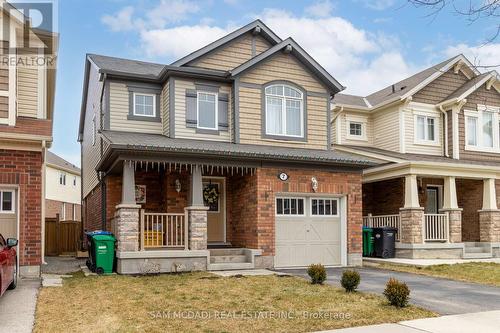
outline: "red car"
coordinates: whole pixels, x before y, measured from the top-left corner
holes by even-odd
[[[0,296],[4,294],[7,289],[12,289],[16,288],[17,282],[17,256],[15,247],[18,243],[17,239],[13,238],[8,238],[6,242],[4,238],[0,233]]]

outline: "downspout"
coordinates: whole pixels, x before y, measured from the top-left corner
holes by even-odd
[[[42,154],[43,162],[42,160],[41,181],[41,194],[42,198],[41,205],[41,257],[41,263],[46,265],[45,258],[45,208],[46,210],[45,201],[46,194],[45,192],[46,188],[45,183],[46,175],[45,177],[46,167],[46,140],[42,140]]]
[[[106,174],[103,172],[98,172],[98,178],[100,183],[101,191],[101,230],[107,230],[107,215],[106,194],[106,183],[105,185]],[[100,97],[100,102],[99,106],[100,112],[100,132],[104,129],[103,121],[104,123],[104,117],[103,102],[107,76],[105,72],[102,77],[102,87]],[[103,140],[100,136],[100,156],[102,159],[103,153]]]
[[[448,146],[448,118],[447,113],[444,109],[442,105],[439,105],[439,109],[444,115],[444,155],[447,157],[449,157]]]

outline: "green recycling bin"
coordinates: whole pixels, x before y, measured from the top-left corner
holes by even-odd
[[[363,256],[367,257],[372,256],[372,255],[374,251],[374,246],[373,229],[371,228],[364,227],[363,230],[362,236],[363,252]]]
[[[115,253],[115,246],[116,238],[111,234],[97,234],[92,236],[91,240],[93,243],[92,250],[94,251],[93,256],[95,267],[95,272],[98,274],[111,274],[113,271]]]

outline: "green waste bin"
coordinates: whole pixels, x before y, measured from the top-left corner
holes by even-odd
[[[113,272],[115,252],[115,242],[116,240],[114,236],[110,234],[97,234],[92,236],[91,240],[92,244],[93,256],[95,268],[95,272],[98,274],[110,274]]]
[[[364,227],[363,230],[362,238],[363,248],[363,256],[368,257],[373,255],[374,250],[374,246],[373,229],[371,228]]]

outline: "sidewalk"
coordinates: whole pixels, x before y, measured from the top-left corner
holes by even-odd
[[[329,332],[338,333],[467,333],[472,332],[491,333],[495,333],[499,332],[500,322],[500,311],[487,311],[489,312],[470,313],[458,315],[454,315],[400,322],[396,324],[385,324],[359,327],[327,331],[323,331],[323,333]]]
[[[500,258],[480,259],[414,259],[394,258],[390,258],[386,259],[373,257],[363,257],[363,265],[375,264],[384,263],[399,265],[408,265],[424,267],[428,266],[441,265],[449,265],[466,263],[473,262],[481,262],[500,263]]]

